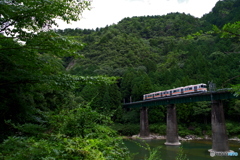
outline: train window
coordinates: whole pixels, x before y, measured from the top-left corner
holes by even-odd
[[[185,88],[185,91],[192,90],[192,87],[188,87],[190,88]]]
[[[201,85],[201,88],[207,88],[207,86],[205,85]]]

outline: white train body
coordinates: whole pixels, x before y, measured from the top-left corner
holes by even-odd
[[[163,91],[159,91],[151,93],[145,94],[143,96],[143,100],[146,100],[151,99],[164,97],[175,96],[179,95],[195,93],[200,92],[207,92],[207,85],[203,83],[199,83],[201,84],[191,85],[189,85],[184,87],[180,87],[173,89]]]

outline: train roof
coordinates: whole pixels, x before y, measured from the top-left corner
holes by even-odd
[[[148,95],[157,93],[162,92],[169,91],[177,89],[179,89],[192,86],[201,85],[207,85],[204,83],[198,83],[200,84],[189,85],[175,88],[161,91],[158,91],[150,93],[145,94],[143,95]]]
[[[184,86],[186,87],[190,86],[203,85],[207,85],[204,83],[200,83],[198,84]]]

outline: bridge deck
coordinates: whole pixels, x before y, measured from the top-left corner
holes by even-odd
[[[173,104],[184,103],[194,102],[203,101],[208,101],[225,99],[238,98],[232,94],[234,93],[232,93],[228,91],[219,91],[217,92],[203,92],[191,94],[178,95],[169,97],[165,97],[148,100],[132,102],[133,103],[127,103],[123,104],[123,107],[131,108],[138,107],[147,107],[161,105]]]

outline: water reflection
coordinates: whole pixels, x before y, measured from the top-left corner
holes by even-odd
[[[148,146],[153,149],[158,147],[160,146],[161,147],[159,151],[159,159],[166,160],[175,160],[178,152],[179,150],[179,146],[168,146],[164,145],[165,141],[166,140],[142,140],[139,139],[135,140],[124,140],[124,142],[129,149],[131,153],[138,153],[134,156],[134,160],[144,160],[147,155],[149,155],[149,153],[145,148]],[[240,146],[240,142],[234,141],[230,141],[229,144],[230,149],[236,152],[238,152],[239,155],[236,157],[211,157],[209,151],[208,153],[208,149],[211,149],[212,145],[212,142],[208,140],[194,140],[190,141],[186,141],[180,143],[182,143],[183,150],[189,160],[229,160],[240,159],[240,149],[239,151]],[[139,147],[142,146],[144,147]]]

